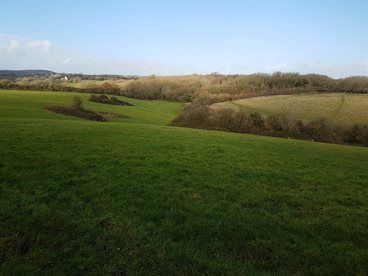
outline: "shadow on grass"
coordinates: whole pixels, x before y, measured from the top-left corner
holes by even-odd
[[[68,107],[55,105],[46,105],[45,108],[46,110],[57,113],[81,118],[93,121],[103,122],[107,121],[105,117],[100,114],[90,110],[87,110],[83,108]]]

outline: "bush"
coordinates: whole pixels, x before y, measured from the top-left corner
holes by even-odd
[[[108,96],[104,95],[99,95],[98,98],[98,102],[105,103],[109,103],[109,99]]]
[[[264,128],[265,124],[264,120],[261,115],[257,112],[254,112],[250,114],[250,119],[252,123],[252,124],[255,128],[262,129]]]
[[[351,127],[351,128],[344,131],[344,141],[348,143],[356,144],[360,144],[366,146],[368,146],[368,126],[366,125],[363,126],[359,125],[355,125]]]
[[[277,114],[268,116],[266,120],[266,125],[269,130],[281,132],[282,134],[286,135],[295,129],[296,122],[289,113],[284,113],[280,114]]]
[[[89,100],[90,101],[97,102],[98,100],[98,96],[94,94],[91,94]]]
[[[343,141],[343,136],[339,127],[335,126],[330,122],[323,118],[319,118],[321,119],[314,120],[305,125],[303,129],[301,129],[301,134],[302,132],[303,137],[315,140],[317,141],[335,143],[342,143]]]
[[[222,108],[224,109],[215,110],[211,112],[210,121],[210,125],[208,126],[211,126],[216,129],[223,130],[232,131],[237,132],[238,129],[236,128],[237,122],[234,117],[235,112],[233,109],[229,108]]]
[[[209,123],[209,109],[207,105],[190,104],[184,108],[177,118],[172,121],[173,126],[174,125],[181,126],[185,126],[199,128],[204,128],[208,127]]]
[[[91,101],[100,103],[116,105],[129,106],[133,106],[133,105],[127,102],[118,100],[116,97],[113,97],[109,98],[108,96],[104,95],[96,95],[92,94],[89,99]]]
[[[74,109],[82,109],[82,101],[81,97],[77,96],[74,96],[73,99],[73,103],[72,105]]]

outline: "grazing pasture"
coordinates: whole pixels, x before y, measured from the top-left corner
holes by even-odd
[[[90,94],[69,92],[48,92],[30,91],[8,90],[0,90],[0,118],[6,118],[13,119],[17,118],[21,120],[24,118],[33,119],[59,119],[63,120],[68,119],[79,119],[72,117],[66,117],[62,115],[45,112],[44,107],[49,104],[67,105],[71,104],[74,96],[80,96],[83,101],[83,106],[87,109],[100,112],[107,112],[122,115],[130,118],[122,120],[127,123],[152,124],[167,125],[176,115],[178,110],[182,108],[183,104],[175,102],[162,101],[158,100],[139,100],[116,96],[120,100],[133,104],[135,106],[118,106],[102,104],[89,101]],[[121,121],[119,118],[117,121]]]
[[[259,136],[167,126],[183,105],[177,103],[161,101],[144,101],[117,97],[135,106],[117,106],[88,102],[88,94],[71,93],[6,91],[0,90],[0,274],[7,275],[243,275],[368,275],[368,149],[364,148]],[[129,117],[101,123],[50,112],[44,109],[45,104],[68,105],[76,94],[81,96],[86,109],[124,115]]]

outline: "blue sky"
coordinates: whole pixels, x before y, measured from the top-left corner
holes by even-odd
[[[163,75],[219,72],[229,74],[235,73],[244,74],[259,72],[292,71],[326,74],[333,77],[343,77],[353,75],[368,75],[367,14],[368,0],[334,1],[276,1],[202,1],[153,1],[136,1],[40,0],[1,0],[1,69],[14,69],[37,68],[68,72],[130,74],[146,75],[151,74]]]

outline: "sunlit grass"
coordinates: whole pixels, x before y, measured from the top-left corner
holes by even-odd
[[[170,127],[164,125],[174,117],[180,104],[158,101],[143,101],[120,98],[134,104],[129,113],[125,107],[85,102],[86,108],[121,113],[131,118],[104,123],[94,122],[48,112],[43,109],[44,104],[70,104],[74,93],[0,91],[0,275],[47,275],[54,274],[77,275],[222,275],[286,275],[363,275],[367,274],[368,252],[367,216],[368,208],[368,148],[362,148],[222,132]]]

